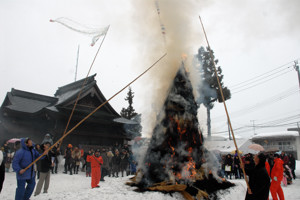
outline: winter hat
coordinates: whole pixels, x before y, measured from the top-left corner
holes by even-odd
[[[68,148],[72,148],[73,146],[70,144],[68,144]]]
[[[50,145],[51,147],[51,143],[50,142],[46,142],[42,144],[45,145]]]
[[[279,154],[275,153],[274,156],[274,158],[279,158],[280,157]]]
[[[259,152],[258,157],[260,161],[260,163],[265,163],[266,161],[266,157],[263,153],[260,153]]]

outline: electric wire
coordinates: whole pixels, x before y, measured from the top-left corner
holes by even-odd
[[[299,92],[298,86],[294,86],[290,88],[269,98],[255,104],[251,106],[243,108],[239,110],[232,112],[231,115],[232,117],[237,116],[245,115],[249,114],[249,113],[266,106],[270,106],[270,105],[287,98],[290,96],[295,94]],[[226,119],[226,117],[225,115],[221,115],[221,116],[214,117],[212,120],[217,121],[221,121],[218,119]]]
[[[234,88],[232,94],[236,94],[242,92],[243,92],[256,86],[258,86],[264,84],[269,81],[274,79],[275,78],[279,77],[293,71],[293,69],[290,70],[285,72],[273,77],[266,80],[262,80],[261,82],[257,83],[246,88],[239,89],[238,91],[234,91]]]
[[[300,58],[298,58],[294,60],[282,65],[271,70],[257,76],[249,79],[245,81],[238,83],[229,87],[230,88],[234,88],[239,86],[240,85],[246,84],[248,82],[252,82],[250,81],[254,82],[251,80],[254,80],[264,76],[265,75],[277,70],[278,69],[285,67],[288,65],[289,65],[292,63],[294,63],[294,61],[298,61]],[[291,66],[287,67],[289,68]],[[285,69],[287,69],[286,67]]]

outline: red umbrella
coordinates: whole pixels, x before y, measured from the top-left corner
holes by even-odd
[[[17,138],[13,138],[11,139],[10,139],[6,142],[9,143],[15,143],[16,141],[20,141],[22,139]]]
[[[248,148],[256,151],[264,151],[264,150],[263,146],[262,146],[258,144],[252,144],[248,146]]]
[[[137,142],[141,140],[142,138],[138,136],[134,138],[134,141]]]

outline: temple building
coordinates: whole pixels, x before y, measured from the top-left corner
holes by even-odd
[[[0,109],[0,140],[1,144],[9,139],[14,138],[30,137],[36,143],[41,143],[45,135],[48,133],[52,136],[54,142],[61,138],[65,131],[68,120],[79,93],[80,95],[75,111],[68,127],[68,131],[89,114],[96,108],[103,103],[107,101],[106,99],[96,84],[95,74],[87,78],[87,80],[83,79],[58,88],[53,97],[19,90],[13,88],[8,92]],[[89,146],[111,146],[116,143],[121,144],[125,144],[137,135],[127,133],[124,124],[136,124],[136,122],[122,118],[113,108],[109,103],[107,103],[97,111],[67,136],[63,141],[63,145],[70,143],[74,145]]]

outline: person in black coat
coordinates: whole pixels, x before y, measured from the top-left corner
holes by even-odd
[[[232,170],[233,164],[233,160],[231,154],[228,154],[225,159],[225,163],[224,161],[225,167],[225,175],[227,180],[229,174],[230,178],[230,180],[232,175],[233,169]]]
[[[112,176],[114,177],[118,177],[118,174],[120,170],[120,166],[121,158],[118,150],[116,150],[115,153],[114,157],[112,157],[112,167],[113,171]]]
[[[50,170],[52,166],[53,168],[52,158],[53,154],[50,150],[41,161],[40,166],[41,164],[40,171],[40,177],[38,182],[36,188],[34,196],[35,196],[39,195],[42,189],[43,184],[44,186],[44,193],[47,193],[48,191],[49,186],[50,182]],[[46,142],[46,143],[41,145],[41,149],[44,151],[47,151],[50,147],[50,142]]]
[[[238,156],[237,153],[234,157],[233,161],[234,165],[234,169],[235,179],[239,179],[241,178],[241,174],[240,161]]]
[[[58,160],[58,156],[60,155],[60,151],[59,144],[56,144],[51,150],[51,152],[50,150],[52,156],[51,160],[54,166],[50,168],[52,169],[51,170],[52,174],[56,173],[57,174],[58,165],[59,161]]]
[[[288,166],[290,167],[294,180],[296,177],[295,172],[296,164],[295,159],[293,155],[294,154],[289,154],[289,165]]]
[[[120,170],[123,178],[123,174],[125,170],[126,172],[127,177],[129,173],[128,172],[129,159],[129,155],[125,149],[124,150],[123,148],[122,153],[120,157]]]
[[[70,144],[69,143],[65,151],[65,157],[64,155],[65,161],[64,169],[65,167],[65,169],[63,173],[67,174],[68,171],[70,171],[70,175],[72,175],[73,164],[72,151],[72,147],[74,147]]]
[[[250,189],[248,189],[246,195],[245,200],[268,200],[270,184],[270,178],[265,167],[266,157],[263,153],[258,153],[260,154],[255,155],[254,159],[255,167],[251,169],[250,167],[250,169],[241,164],[241,167],[244,167],[245,171],[249,178],[249,183]]]

